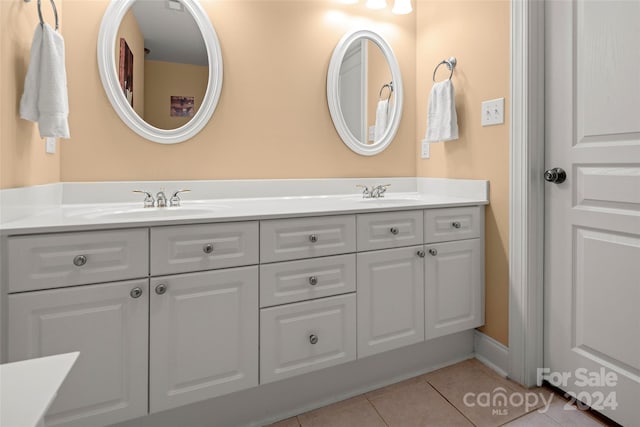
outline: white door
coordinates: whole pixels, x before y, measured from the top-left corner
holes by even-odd
[[[148,311],[149,306],[148,279],[14,294],[8,296],[9,350],[9,362],[76,351],[80,352],[77,362],[63,383],[44,420],[47,426],[85,427],[111,424],[145,415],[147,411]]]
[[[150,337],[149,398],[150,412],[156,412],[229,393],[258,385],[258,266],[248,267],[151,278],[150,327]]]
[[[566,171],[566,181],[562,183],[546,183],[545,304],[545,365],[554,375],[547,376],[551,382],[617,422],[630,427],[640,424],[640,1],[611,1],[577,0],[572,2],[552,1],[546,3],[546,169],[560,167]],[[588,374],[593,381],[584,381]]]
[[[357,326],[358,356],[360,358],[423,341],[424,337],[424,260],[423,245],[403,248],[357,253]]]

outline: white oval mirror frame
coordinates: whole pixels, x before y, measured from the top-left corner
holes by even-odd
[[[348,147],[355,152],[361,155],[370,156],[378,154],[388,147],[397,133],[402,115],[403,95],[403,84],[399,64],[390,46],[382,36],[372,30],[358,30],[345,34],[338,43],[331,57],[327,77],[327,97],[330,114],[337,132]],[[390,68],[393,81],[395,96],[395,105],[389,125],[380,139],[371,144],[366,144],[358,140],[349,129],[345,120],[340,103],[339,88],[340,71],[344,57],[351,44],[362,39],[370,40],[380,48]]]
[[[97,50],[99,71],[103,86],[110,102],[116,112],[126,125],[135,132],[146,139],[163,144],[172,144],[186,141],[198,133],[209,121],[217,105],[222,87],[223,69],[221,50],[217,35],[207,14],[197,0],[180,0],[197,24],[206,45],[209,67],[207,88],[200,108],[189,122],[179,128],[166,130],[157,128],[145,122],[131,107],[122,93],[118,79],[114,53],[114,48],[119,27],[124,16],[135,0],[112,0],[104,14],[99,32]]]

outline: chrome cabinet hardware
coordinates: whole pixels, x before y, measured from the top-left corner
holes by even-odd
[[[317,285],[318,281],[318,278],[315,276],[310,276],[308,279],[310,285],[314,286]]]
[[[309,235],[309,241],[313,243],[316,243],[318,240],[318,236],[316,234],[313,234]]]
[[[544,174],[544,179],[549,182],[558,184],[562,183],[566,180],[567,176],[565,170],[557,167],[552,169],[546,170]]]
[[[211,254],[213,252],[214,248],[213,244],[209,243],[204,245],[203,246],[203,252],[207,254]]]
[[[136,193],[145,194],[144,205],[145,208],[150,208],[155,206],[155,200],[151,194],[150,192],[139,190],[134,190],[131,192]]]
[[[457,229],[461,228],[461,223],[457,221],[455,221],[451,223],[452,227]]]
[[[422,258],[426,257],[424,256],[426,255],[424,250],[418,250],[417,253],[418,256]]]
[[[78,267],[84,266],[87,262],[87,257],[84,255],[77,255],[79,256],[75,256],[73,260],[73,264]]]
[[[392,227],[391,226],[390,231],[393,235],[397,235],[399,233],[399,229],[396,227]]]
[[[167,285],[165,284],[158,284],[155,288],[155,292],[159,295],[163,295],[167,290]]]
[[[318,341],[318,336],[314,334],[312,334],[309,336],[309,340],[312,345],[316,344]]]
[[[436,256],[438,253],[437,249],[432,248],[428,250],[429,254],[433,256]]]
[[[172,196],[169,201],[169,206],[172,207],[179,207],[181,203],[181,200],[179,196],[180,193],[188,192],[192,191],[189,189],[182,189],[174,192]]]
[[[130,292],[130,296],[133,298],[138,298],[142,295],[143,291],[141,287],[134,287]]]

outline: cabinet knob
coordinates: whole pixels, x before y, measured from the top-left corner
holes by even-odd
[[[318,240],[318,236],[316,234],[313,234],[309,235],[309,241],[313,243],[316,243]]]
[[[317,285],[318,281],[318,278],[315,276],[310,276],[308,280],[309,284],[313,286]]]
[[[203,246],[203,252],[207,254],[208,254],[212,253],[214,249],[213,244],[209,243],[204,245]]]
[[[74,265],[80,267],[85,265],[87,261],[87,257],[84,255],[79,255],[74,257],[73,262]]]
[[[452,227],[457,229],[461,228],[461,223],[457,221],[455,221],[451,223]]]
[[[138,298],[142,295],[143,291],[142,288],[138,287],[134,287],[130,292],[130,296],[133,298]]]
[[[155,292],[159,295],[166,293],[167,289],[167,285],[165,284],[158,284],[155,288]]]
[[[430,248],[432,249],[428,249],[430,250],[428,251],[430,255],[435,256],[439,253],[438,252],[437,249],[433,248]]]
[[[392,227],[391,226],[390,231],[393,235],[397,235],[399,233],[399,229],[396,227]]]
[[[424,256],[426,255],[424,250],[418,250],[417,253],[418,256],[422,258],[426,257]]]
[[[314,334],[312,334],[309,336],[309,340],[312,345],[315,345],[318,341],[318,336]]]

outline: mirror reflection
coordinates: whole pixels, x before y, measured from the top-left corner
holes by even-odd
[[[119,27],[115,45],[115,60],[120,87],[123,95],[140,118],[150,125],[160,129],[170,130],[179,128],[189,122],[200,108],[207,89],[209,68],[207,50],[203,37],[194,18],[179,0],[136,0],[124,16]]]
[[[378,45],[371,40],[364,38],[360,38],[353,41],[348,47],[341,64],[339,72],[338,91],[340,107],[347,127],[357,141],[363,144],[372,144],[381,140],[391,125],[390,117],[395,107],[395,94],[391,70],[383,52]]]

